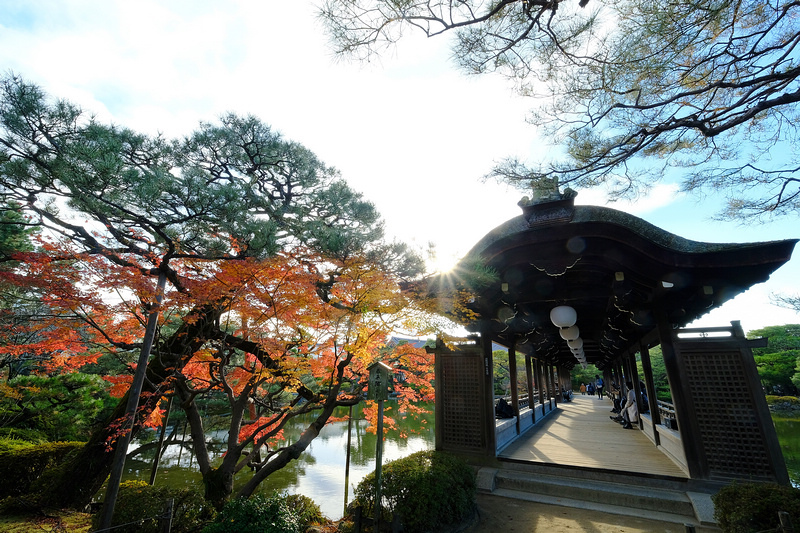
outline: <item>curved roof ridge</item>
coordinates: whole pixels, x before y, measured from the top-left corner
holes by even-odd
[[[792,241],[797,242],[797,239],[743,243],[717,243],[692,240],[667,231],[639,217],[623,211],[607,207],[591,205],[578,205],[570,207],[572,211],[571,219],[542,224],[532,227],[527,214],[522,214],[510,219],[491,230],[466,254],[465,258],[479,254],[494,243],[511,235],[532,231],[545,231],[554,226],[569,224],[596,223],[603,223],[621,226],[653,243],[678,252],[689,253],[703,253],[719,251],[738,250],[773,243]],[[541,205],[546,209],[546,203]]]

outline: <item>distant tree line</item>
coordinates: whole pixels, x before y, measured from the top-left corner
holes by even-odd
[[[767,395],[796,396],[800,393],[800,324],[788,324],[768,327],[750,331],[746,336],[751,339],[768,338],[768,343],[766,347],[752,350],[763,390]],[[671,395],[660,345],[650,349],[651,362],[657,398],[664,401],[671,401]],[[581,383],[588,383],[594,380],[594,375],[603,373],[590,364],[585,370],[577,366],[572,370],[571,379],[574,390],[578,389]],[[640,376],[644,375],[642,370],[640,355],[637,354],[637,364]]]

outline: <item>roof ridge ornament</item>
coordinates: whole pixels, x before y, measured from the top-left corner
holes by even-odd
[[[559,191],[558,177],[548,178],[543,177],[530,180],[532,197],[525,196],[517,203],[523,209],[523,214],[530,228],[568,222],[572,220],[574,213],[574,199],[578,193],[570,188],[566,188],[563,193]]]

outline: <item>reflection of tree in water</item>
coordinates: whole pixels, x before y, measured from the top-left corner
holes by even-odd
[[[297,460],[271,475],[259,488],[259,492],[281,490],[295,491],[303,479],[318,476],[320,471],[332,468],[341,468],[343,481],[347,441],[348,408],[340,408],[334,415],[342,420],[326,425],[307,451]],[[385,462],[409,454],[423,447],[432,448],[434,439],[434,416],[431,405],[426,407],[432,412],[415,416],[398,415],[394,411],[395,405],[389,405],[393,408],[386,414],[396,419],[398,428],[385,430],[384,453]],[[158,473],[157,484],[180,487],[192,485],[202,490],[202,480],[193,457],[188,433],[183,448],[176,444],[170,445],[162,458]],[[351,444],[351,468],[370,469],[374,468],[377,434],[366,432],[368,423],[363,414],[363,403],[353,408],[353,418]],[[149,480],[154,451],[153,447],[126,462],[126,479]],[[227,437],[227,430],[208,431],[209,445],[215,461],[221,461]],[[288,442],[294,441],[315,417],[313,413],[299,417],[288,424],[284,431]],[[183,438],[182,431],[183,421],[176,421],[177,427],[171,426],[168,430],[178,442]],[[252,474],[248,468],[236,475],[236,485],[240,487]],[[351,477],[351,485],[359,480]],[[154,440],[151,436],[142,441]],[[306,494],[313,499],[314,494]]]
[[[292,461],[290,464],[272,474],[263,482],[258,487],[257,492],[266,493],[270,493],[277,490],[284,490],[290,487],[297,486],[300,479],[310,474],[306,470],[306,462],[302,461]],[[236,478],[236,485],[242,484],[250,477],[251,473],[247,470],[239,473]]]
[[[393,446],[400,450],[408,449],[412,442],[416,445],[420,441],[428,442],[432,446],[434,439],[434,414],[431,407],[431,412],[416,416],[407,416],[403,414],[390,413],[388,416],[395,418],[398,426],[394,429],[385,429],[384,451]],[[351,463],[356,465],[365,466],[374,462],[377,442],[377,434],[367,431],[368,422],[362,417],[361,406],[359,406],[358,419],[354,408],[353,438],[351,454]],[[346,434],[346,421],[342,425],[342,433]]]

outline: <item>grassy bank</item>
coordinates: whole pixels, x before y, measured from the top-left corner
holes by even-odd
[[[29,533],[34,532],[51,533],[61,533],[65,532],[76,533],[88,533],[91,528],[91,515],[85,513],[67,512],[54,512],[47,515],[34,515],[24,516],[18,515],[0,516],[0,533]]]

